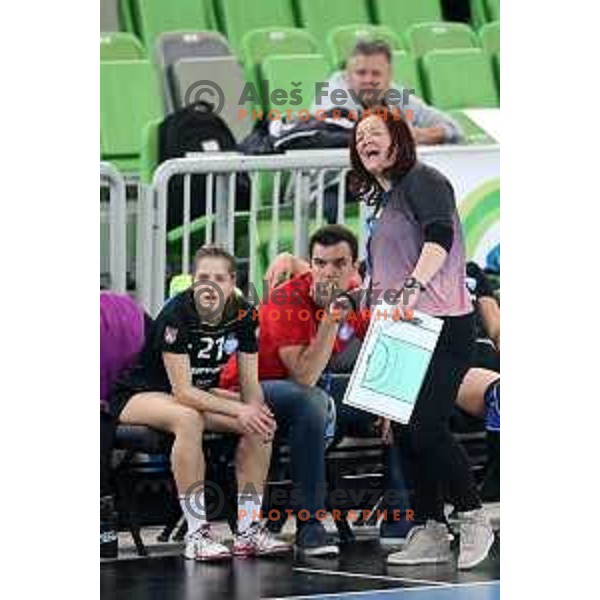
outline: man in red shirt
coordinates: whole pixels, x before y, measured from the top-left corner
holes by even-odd
[[[341,226],[327,226],[317,231],[310,240],[310,262],[289,254],[280,254],[267,271],[266,278],[270,293],[268,302],[261,306],[259,313],[260,330],[259,339],[259,376],[265,397],[277,419],[273,404],[285,402],[279,397],[291,393],[290,382],[319,386],[335,399],[336,407],[335,432],[331,431],[329,435],[339,441],[343,436],[366,437],[380,435],[387,447],[385,473],[386,489],[390,490],[388,508],[401,510],[408,508],[406,495],[407,483],[402,473],[407,470],[399,465],[400,454],[409,455],[405,449],[399,454],[392,446],[393,440],[389,421],[341,403],[349,378],[330,377],[330,372],[347,373],[351,371],[368,326],[368,312],[358,306],[360,294],[348,294],[355,299],[347,318],[331,323],[326,322],[327,310],[323,308],[332,299],[330,295],[360,287],[362,281],[357,260],[358,241],[351,231]],[[382,544],[391,546],[402,545],[413,523],[405,520],[384,520],[381,524],[380,537]],[[221,378],[221,387],[233,387],[238,381],[236,366],[232,360],[227,366]],[[291,275],[292,279],[277,286],[282,277]],[[309,410],[310,400],[302,402]],[[306,439],[301,451],[306,452]],[[267,389],[272,393],[269,403]]]
[[[335,246],[327,247],[317,243],[310,270],[279,286],[271,292],[269,302],[261,306],[259,313],[260,333],[259,376],[261,380],[292,378],[297,383],[314,386],[320,378],[332,354],[339,352],[344,348],[344,337],[339,330],[348,330],[362,338],[368,325],[363,313],[343,294],[356,279],[349,246],[346,242],[339,242]],[[352,271],[348,274],[344,273],[345,268]],[[337,294],[337,301],[331,294]],[[348,267],[343,266],[347,259]],[[342,256],[333,255],[335,251]]]
[[[272,290],[268,301],[259,309],[259,377],[265,400],[274,415],[279,431],[287,436],[291,451],[292,478],[299,491],[298,533],[296,537],[296,548],[306,556],[322,556],[339,553],[337,546],[327,544],[325,530],[320,520],[324,514],[325,486],[324,457],[327,437],[333,437],[331,398],[318,384],[332,354],[344,341],[337,338],[342,326],[353,328],[362,337],[368,325],[361,313],[344,292],[358,283],[358,240],[350,230],[340,225],[328,225],[314,233],[309,242],[310,270]],[[220,385],[228,388],[237,380],[236,365],[231,362],[223,373]]]

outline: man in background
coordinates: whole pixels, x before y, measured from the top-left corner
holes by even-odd
[[[372,105],[382,105],[386,90],[398,90],[390,104],[391,109],[394,105],[404,113],[412,128],[417,144],[434,144],[457,143],[462,142],[463,134],[457,123],[448,116],[427,104],[413,93],[407,93],[411,90],[400,82],[392,82],[392,53],[388,44],[381,41],[368,41],[360,40],[356,45],[346,64],[345,70],[334,73],[327,83],[327,87],[323,86],[325,97],[318,95],[310,112],[314,114],[318,110],[346,109],[360,112]],[[346,94],[338,93],[336,98],[335,90],[344,90]]]

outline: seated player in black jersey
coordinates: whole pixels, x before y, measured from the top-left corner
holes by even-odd
[[[257,371],[257,321],[253,319],[252,308],[236,289],[236,260],[223,249],[213,246],[204,246],[195,254],[192,287],[174,297],[164,306],[150,330],[138,361],[115,385],[111,398],[111,411],[122,423],[147,425],[174,434],[171,458],[172,468],[188,530],[184,554],[187,559],[215,560],[237,555],[257,555],[272,554],[289,550],[289,546],[274,539],[261,525],[259,517],[262,500],[262,490],[271,455],[271,442],[276,426],[272,414],[264,402]],[[239,499],[238,531],[231,551],[217,540],[206,520],[204,493],[205,464],[202,448],[203,431],[232,432],[239,435],[236,459]],[[237,351],[240,368],[240,395],[216,389],[222,366]]]

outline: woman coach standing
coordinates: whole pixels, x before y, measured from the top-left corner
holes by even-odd
[[[444,490],[448,490],[461,522],[458,567],[465,569],[472,568],[485,559],[493,542],[493,532],[483,513],[479,496],[464,451],[454,440],[449,427],[449,420],[459,386],[467,369],[474,342],[473,308],[464,282],[465,256],[462,233],[451,184],[439,171],[418,161],[411,129],[405,120],[383,108],[365,115],[355,128],[350,148],[352,165],[352,186],[364,200],[376,207],[368,222],[367,256],[372,286],[383,293],[390,289],[410,291],[401,296],[403,309],[415,309],[444,320],[443,328],[409,424],[412,445],[415,455],[415,518],[420,526],[413,529],[405,549],[387,557],[390,564],[410,565],[450,561],[451,556],[444,514]]]

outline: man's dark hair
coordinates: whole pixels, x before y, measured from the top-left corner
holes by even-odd
[[[392,63],[392,54],[391,49],[388,43],[382,40],[369,40],[361,39],[357,41],[351,56],[363,55],[368,56],[383,54],[386,56],[388,63]]]
[[[381,187],[374,176],[366,170],[358,153],[356,138],[359,122],[371,116],[376,116],[382,119],[386,126],[391,137],[390,154],[395,151],[396,155],[394,162],[383,175],[390,177],[403,177],[415,164],[417,159],[415,140],[408,124],[403,116],[383,106],[371,108],[368,112],[363,113],[352,133],[350,140],[350,155],[352,170],[349,174],[349,188],[352,193],[360,197],[368,204],[373,204],[378,198],[382,191]]]
[[[199,248],[194,255],[193,264],[193,270],[196,271],[198,263],[201,259],[208,258],[222,258],[228,262],[230,274],[235,274],[237,267],[235,257],[228,252],[223,248],[216,245],[208,244]]]
[[[319,244],[326,247],[335,245],[342,242],[346,242],[350,247],[353,263],[358,259],[358,240],[355,234],[348,228],[344,226],[336,224],[330,224],[322,227],[313,233],[309,242],[309,254],[311,261],[315,244]]]

